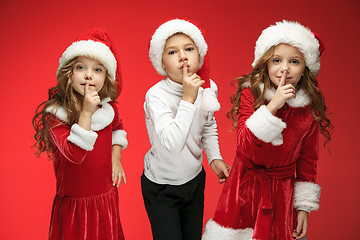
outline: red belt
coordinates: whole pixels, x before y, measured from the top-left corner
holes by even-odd
[[[242,182],[240,188],[245,186],[249,180],[251,176],[255,175],[260,179],[261,197],[260,207],[263,209],[272,209],[271,198],[271,178],[276,178],[280,179],[287,178],[294,176],[296,168],[296,162],[289,166],[274,168],[267,168],[260,166],[256,166],[249,160],[245,158],[241,160],[248,169],[242,178]]]
[[[267,168],[259,166],[254,165],[250,160],[246,159],[241,159],[242,163],[246,166],[247,170],[245,174],[243,175],[240,187],[243,196],[240,196],[242,207],[245,203],[244,195],[247,184],[253,175],[260,179],[260,203],[256,223],[260,223],[254,226],[254,233],[253,238],[263,239],[261,235],[267,232],[264,236],[270,236],[272,221],[272,199],[271,194],[272,190],[271,183],[271,179],[275,178],[279,179],[283,179],[292,177],[295,175],[296,167],[296,163],[288,166],[275,168]],[[258,232],[259,228],[263,229]]]

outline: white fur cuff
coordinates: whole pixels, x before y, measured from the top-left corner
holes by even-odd
[[[252,228],[240,229],[235,229],[223,227],[221,226],[211,219],[207,222],[207,223],[205,227],[204,233],[201,240],[251,240],[253,235],[253,230]]]
[[[127,148],[128,142],[126,138],[127,134],[126,131],[122,130],[114,130],[112,134],[112,145],[121,145],[123,150]]]
[[[71,128],[70,134],[68,137],[68,141],[71,142],[76,145],[83,149],[88,151],[92,151],[93,149],[93,147],[98,136],[96,132],[90,131],[88,131],[84,129],[77,124],[73,124]]]
[[[282,131],[286,128],[286,124],[279,118],[271,114],[264,104],[261,107],[254,112],[246,122],[246,125],[256,137],[263,141],[267,143],[271,142],[275,146],[283,144]]]
[[[310,182],[295,182],[294,193],[294,208],[298,209],[299,210],[303,208],[304,208],[309,211],[318,210],[319,206],[319,200],[321,191],[320,186],[314,183]]]

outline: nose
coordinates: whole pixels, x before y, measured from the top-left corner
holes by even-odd
[[[281,73],[283,73],[285,71],[289,72],[289,66],[287,62],[285,60],[281,66]]]
[[[180,59],[178,60],[183,61],[187,60],[187,56],[185,51],[183,50],[181,50],[179,51],[180,55]]]
[[[85,72],[85,76],[84,76],[86,80],[91,80],[92,78],[92,73],[91,69],[87,69]]]

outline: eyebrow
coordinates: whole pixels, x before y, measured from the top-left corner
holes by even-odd
[[[98,63],[93,64],[96,66],[100,66],[105,67],[102,62],[98,61],[100,62]],[[84,64],[86,63],[80,60],[78,60],[73,64],[82,63],[80,64]]]
[[[292,56],[289,58],[295,58],[302,59],[302,57],[298,55],[294,55],[296,56]],[[274,54],[273,57],[281,57],[283,56],[279,55]]]
[[[195,44],[190,42],[191,43],[187,43],[183,46],[187,47],[190,46],[197,46]],[[166,48],[163,50],[173,49],[171,48],[175,49],[178,47],[175,46],[170,46]]]

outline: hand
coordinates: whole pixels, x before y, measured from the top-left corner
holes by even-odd
[[[187,61],[184,61],[183,70],[183,77],[182,81],[183,89],[183,96],[182,100],[192,103],[194,103],[197,97],[199,87],[202,86],[205,82],[204,80],[200,80],[202,79],[195,73],[190,76],[189,75],[187,64]]]
[[[125,184],[127,183],[125,173],[124,171],[121,163],[120,160],[112,158],[112,176],[113,186],[115,186],[119,187],[122,180],[122,178]]]
[[[99,104],[101,103],[100,98],[97,91],[95,89],[94,91],[90,90],[89,85],[89,81],[86,81],[85,87],[84,90],[84,94],[82,110],[83,111],[90,113],[92,115],[97,109]]]
[[[291,84],[286,84],[285,79],[286,81],[287,71],[284,71],[274,96],[267,106],[268,110],[273,114],[284,105],[287,100],[291,98],[295,98],[295,87]]]
[[[88,131],[92,130],[91,129],[91,118],[93,114],[97,109],[99,104],[101,103],[100,98],[98,95],[97,91],[91,91],[89,88],[89,83],[87,80],[85,86],[84,91],[84,95],[82,109],[79,116],[78,124],[84,129]]]
[[[298,221],[297,227],[292,234],[292,237],[296,239],[300,239],[306,236],[308,225],[308,213],[300,210],[297,215]]]
[[[222,183],[226,182],[227,177],[229,176],[229,172],[231,168],[232,167],[223,161],[224,160],[218,159],[214,159],[210,164],[210,166],[215,173],[219,178],[219,183],[222,184]]]
[[[113,186],[115,186],[119,187],[122,180],[123,179],[125,184],[127,183],[126,178],[121,162],[121,158],[122,146],[118,145],[113,145],[112,148],[112,176]]]

